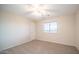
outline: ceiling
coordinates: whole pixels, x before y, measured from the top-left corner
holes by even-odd
[[[16,5],[18,4],[11,5],[13,4],[9,5],[11,4],[7,5],[9,4],[5,5],[0,5],[0,10],[7,11],[16,12],[14,13],[20,14],[28,18],[33,19],[42,19],[52,16],[56,16],[69,15],[74,15],[76,12],[77,14],[77,12],[79,9],[79,5],[77,4],[41,4],[40,9],[39,9],[36,7],[38,9],[35,10],[33,6],[30,4],[20,4]],[[38,14],[34,15],[33,12],[36,11],[37,10],[38,10],[39,13],[40,12],[40,14],[36,15]],[[47,12],[44,13],[41,11],[39,11],[41,9],[42,10],[43,9],[44,12],[44,10]],[[32,7],[32,8],[31,9],[31,7]],[[33,9],[34,9],[34,10],[33,11]],[[40,17],[40,15],[41,15],[41,16]],[[42,8],[41,8],[41,7],[42,7]]]

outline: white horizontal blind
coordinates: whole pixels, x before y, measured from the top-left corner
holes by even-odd
[[[57,22],[50,22],[48,23],[44,23],[44,32],[48,32],[55,33],[57,32]]]

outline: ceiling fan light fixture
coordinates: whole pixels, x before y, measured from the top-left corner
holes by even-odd
[[[49,16],[49,12],[47,11],[48,7],[46,5],[40,4],[34,4],[30,5],[30,6],[27,12],[31,12],[30,15],[40,17]]]

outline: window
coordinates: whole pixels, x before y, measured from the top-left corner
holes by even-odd
[[[45,23],[44,26],[44,32],[49,32],[56,33],[57,31],[57,22],[48,22],[50,23]]]

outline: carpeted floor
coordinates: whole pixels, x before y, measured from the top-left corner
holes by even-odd
[[[45,41],[35,40],[32,41],[21,45],[5,50],[0,52],[0,54],[78,54],[79,53],[77,49],[75,47],[63,45],[61,44],[53,43]]]

